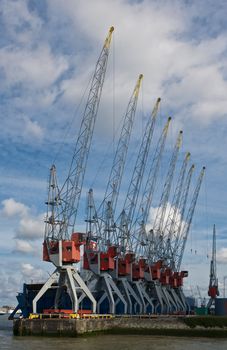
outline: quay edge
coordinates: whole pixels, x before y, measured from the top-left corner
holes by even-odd
[[[171,316],[167,317],[162,316],[146,318],[136,317],[116,317],[109,319],[22,319],[15,319],[13,322],[13,332],[15,336],[52,336],[73,337],[96,334],[119,334],[150,335],[183,336],[220,337],[227,338],[227,317],[217,317],[213,318],[207,317],[175,317]]]

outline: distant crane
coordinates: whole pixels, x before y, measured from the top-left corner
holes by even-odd
[[[208,291],[208,295],[210,298],[207,305],[208,309],[211,309],[212,306],[214,306],[215,300],[218,295],[219,297],[218,282],[216,264],[216,229],[214,224],[213,229],[213,233],[212,252],[212,258],[210,262],[210,278]]]

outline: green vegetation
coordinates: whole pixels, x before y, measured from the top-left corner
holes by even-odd
[[[186,325],[190,327],[191,328],[199,327],[210,328],[216,328],[214,327],[222,328],[227,327],[227,317],[225,316],[214,316],[209,315],[205,316],[187,317],[183,319]]]
[[[186,337],[199,337],[220,338],[227,338],[227,334],[226,330],[222,329],[214,329],[210,330],[206,329],[169,329],[159,329],[137,328],[120,328],[116,327],[108,330],[90,332],[78,335],[79,337],[83,337],[103,335],[144,335],[163,336]]]

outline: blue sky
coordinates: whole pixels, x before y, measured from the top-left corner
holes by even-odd
[[[226,141],[227,123],[227,46],[226,1],[176,1],[76,0],[0,0],[0,117],[1,121],[0,136],[0,201],[1,205],[0,230],[0,304],[15,303],[15,293],[21,289],[23,281],[41,281],[47,278],[47,271],[52,271],[54,267],[41,261],[41,254],[48,172],[50,166],[54,160],[57,167],[59,182],[63,183],[68,168],[80,121],[80,116],[86,98],[82,99],[106,34],[111,24],[115,27],[108,68],[81,200],[78,227],[83,225],[86,189],[93,186],[97,201],[101,200],[117,137],[118,127],[138,75],[143,72],[144,79],[138,104],[138,111],[129,151],[129,160],[134,159],[143,128],[157,97],[162,99],[154,140],[157,138],[169,115],[173,116],[161,174],[165,173],[167,163],[178,131],[184,129],[183,146],[179,158],[182,162],[185,151],[190,151],[196,167],[194,185],[202,165],[207,168],[185,254],[183,265],[190,273],[186,286],[187,290],[199,284],[205,297],[209,278],[209,258],[211,245],[212,225],[216,222],[220,285],[226,272],[227,254],[227,185],[226,178],[227,170]],[[122,199],[127,188],[131,162],[127,162],[121,194]],[[161,190],[157,190],[153,206],[158,205]]]

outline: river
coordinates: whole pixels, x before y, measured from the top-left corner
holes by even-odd
[[[77,338],[33,337],[15,337],[12,333],[12,321],[8,321],[5,315],[0,317],[0,349],[3,350],[78,350],[146,350],[203,350],[227,350],[227,339],[194,338],[178,337],[149,336],[119,335],[103,335]]]

